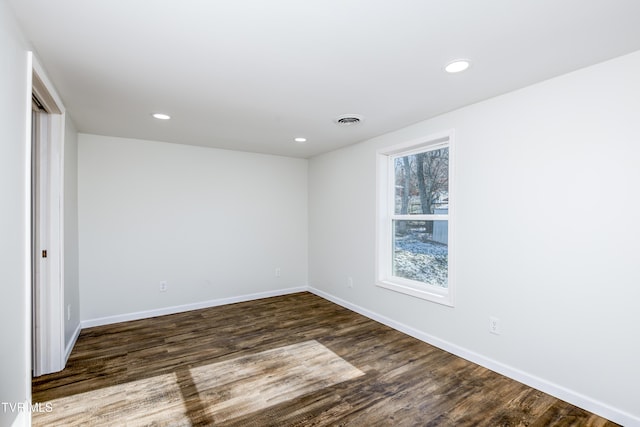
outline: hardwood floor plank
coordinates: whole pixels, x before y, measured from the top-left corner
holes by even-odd
[[[613,423],[373,321],[309,293],[288,295],[82,330],[65,371],[33,379],[33,401],[53,404],[52,413],[33,413],[34,426],[271,426],[577,426],[611,427]]]

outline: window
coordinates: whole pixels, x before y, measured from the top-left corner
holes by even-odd
[[[452,197],[453,131],[403,144],[378,151],[378,180],[377,184],[378,198],[377,225],[377,282],[379,286],[417,297],[453,306],[452,241]]]

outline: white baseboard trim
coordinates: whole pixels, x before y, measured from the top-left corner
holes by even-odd
[[[434,346],[505,376],[596,414],[622,425],[627,426],[640,426],[640,418],[549,381],[545,380],[462,347],[436,337],[354,304],[318,289],[309,286],[308,291],[314,294],[413,337]]]
[[[217,299],[199,302],[144,311],[123,314],[92,319],[83,320],[80,325],[82,329],[98,326],[148,318],[178,313],[205,308],[248,301],[265,298],[285,295],[298,292],[302,292],[310,290],[306,285],[300,287],[288,288],[238,296]]]
[[[67,344],[65,349],[64,364],[62,365],[66,366],[66,364],[78,338],[80,334],[82,327],[81,323],[78,323],[78,324],[70,340]]]

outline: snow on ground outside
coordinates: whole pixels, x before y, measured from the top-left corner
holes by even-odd
[[[442,244],[430,241],[421,241],[419,233],[410,233],[405,236],[396,236],[395,240],[394,275],[446,288],[448,287],[448,249],[447,245]]]

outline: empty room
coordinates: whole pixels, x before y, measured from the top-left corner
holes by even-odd
[[[472,0],[178,1],[0,0],[0,198],[0,274],[0,426],[640,426],[640,267],[640,2],[629,0]]]

